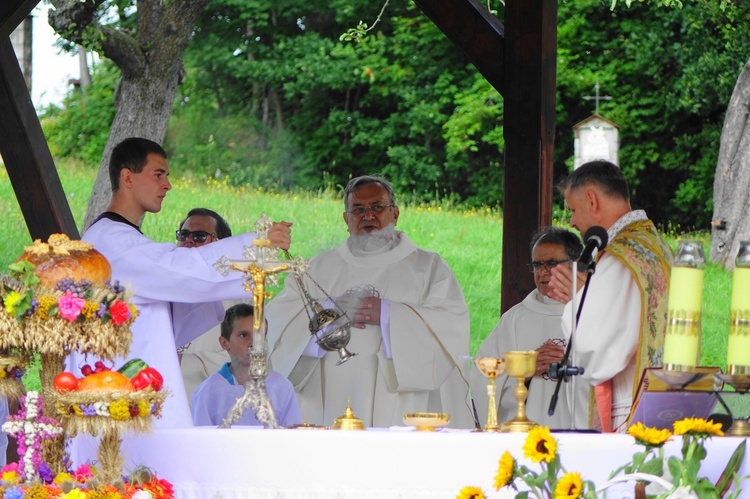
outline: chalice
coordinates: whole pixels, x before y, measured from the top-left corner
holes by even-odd
[[[516,415],[513,419],[502,424],[500,428],[501,432],[527,432],[532,428],[538,426],[537,422],[530,421],[526,416],[525,402],[528,392],[525,382],[526,379],[534,375],[536,370],[537,351],[511,351],[504,353],[506,370],[507,375],[517,378],[517,385],[514,391],[514,395],[517,401],[517,410]]]
[[[487,390],[488,398],[487,418],[486,423],[482,429],[486,432],[496,432],[501,430],[498,425],[497,416],[496,391],[495,379],[505,372],[506,368],[504,359],[489,357],[475,358],[475,364],[482,375],[488,378]]]

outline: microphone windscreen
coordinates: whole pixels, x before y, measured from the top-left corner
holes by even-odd
[[[596,246],[599,251],[603,250],[606,246],[608,242],[608,233],[603,227],[599,226],[591,226],[585,233],[583,237],[584,245],[588,245],[590,241],[596,241]]]

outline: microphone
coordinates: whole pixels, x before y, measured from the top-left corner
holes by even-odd
[[[586,232],[583,237],[585,246],[578,259],[577,267],[579,272],[587,272],[593,263],[593,253],[595,249],[599,251],[603,250],[606,246],[608,241],[608,235],[606,230],[600,226],[591,226]]]
[[[552,362],[548,368],[547,373],[550,378],[556,381],[560,378],[565,378],[570,377],[576,375],[582,375],[585,371],[584,367],[569,366],[566,362],[559,363],[557,362]],[[565,361],[568,359],[562,359]]]

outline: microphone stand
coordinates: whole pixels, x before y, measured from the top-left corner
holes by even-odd
[[[569,365],[569,360],[573,342],[577,326],[583,307],[591,279],[595,271],[595,262],[592,261],[586,271],[588,276],[585,283],[580,303],[578,307],[570,337],[563,357],[559,363],[552,363],[548,369],[548,373],[551,378],[557,380],[556,386],[551,399],[548,411],[549,416],[554,415],[562,382],[575,375],[583,374],[585,368]],[[574,262],[572,299],[575,300],[576,291],[576,286],[577,268]],[[575,308],[575,301],[573,301],[573,305]],[[574,421],[570,422],[574,425]]]

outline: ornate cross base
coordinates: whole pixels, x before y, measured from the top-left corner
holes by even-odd
[[[250,406],[254,412],[257,419],[265,428],[275,429],[279,427],[273,406],[267,393],[265,385],[265,377],[250,379],[244,386],[245,390],[243,394],[235,403],[224,420],[218,428],[230,428],[232,424],[237,422],[248,407]]]

